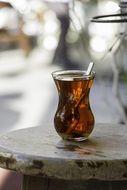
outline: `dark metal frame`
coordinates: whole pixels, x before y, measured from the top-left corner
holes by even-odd
[[[118,13],[120,14],[116,14],[102,15],[96,16],[91,19],[91,22],[102,23],[123,23],[127,22],[127,13]],[[114,17],[114,19],[104,19],[107,18],[111,18]],[[120,17],[122,18],[119,18]]]

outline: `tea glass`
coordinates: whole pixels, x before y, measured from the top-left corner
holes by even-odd
[[[87,76],[86,71],[78,70],[65,70],[61,71],[55,71],[51,74],[55,82],[58,92],[59,101],[58,99],[58,105],[54,118],[54,125],[57,132],[62,138],[62,139],[67,140],[82,141],[88,138],[88,137],[91,133],[93,131],[95,120],[90,105],[89,96],[91,87],[95,76],[95,72],[93,71],[88,75]]]

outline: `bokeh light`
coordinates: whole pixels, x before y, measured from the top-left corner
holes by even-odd
[[[105,51],[107,47],[106,44],[106,40],[105,42],[104,38],[100,37],[92,37],[90,40],[90,48],[94,51],[99,52],[97,53],[101,53]]]

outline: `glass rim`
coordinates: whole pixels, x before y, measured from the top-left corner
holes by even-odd
[[[72,76],[77,80],[86,80],[93,79],[94,78],[96,73],[94,72],[96,71],[92,71],[89,75],[86,74],[86,70],[55,70],[57,71],[53,71],[52,74],[51,72],[53,79],[61,80],[60,77],[60,76],[64,75],[65,76],[69,74],[74,75],[75,73],[75,76]],[[80,75],[79,77],[78,75],[79,73]],[[77,77],[76,75],[77,74]]]

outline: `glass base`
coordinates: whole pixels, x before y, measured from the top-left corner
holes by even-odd
[[[81,142],[87,140],[89,138],[87,137],[79,137],[75,138],[67,138],[62,140],[74,141],[77,142]]]

